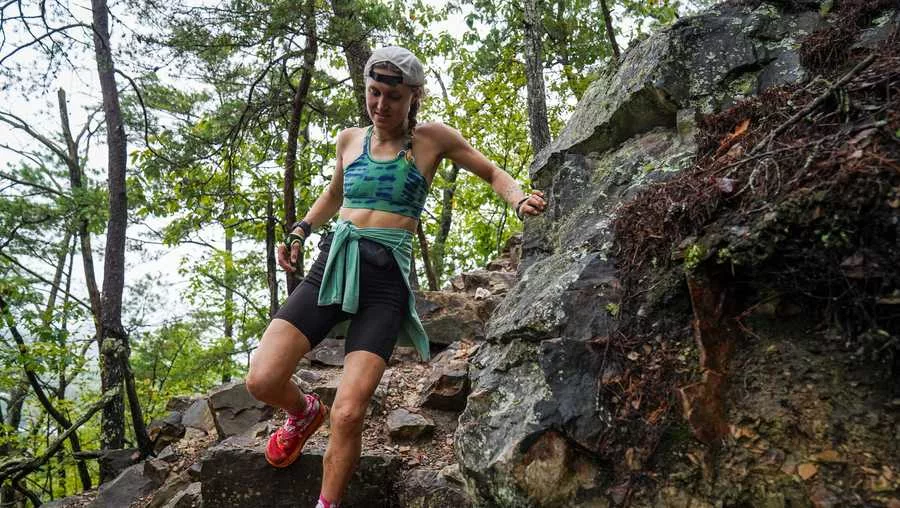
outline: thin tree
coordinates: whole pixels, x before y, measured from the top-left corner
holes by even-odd
[[[541,21],[541,9],[540,0],[524,0],[524,38],[523,38],[527,87],[527,101],[529,116],[530,139],[535,154],[550,143],[550,134],[547,114],[545,86],[543,72],[542,38],[544,32]]]
[[[286,230],[296,222],[295,185],[297,170],[296,166],[299,135],[303,111],[306,104],[318,53],[318,41],[316,29],[315,8],[315,0],[307,0],[304,5],[304,27],[306,34],[306,39],[303,54],[303,64],[300,81],[294,92],[291,109],[285,158],[285,166],[283,192],[285,224]],[[303,257],[302,250],[297,264],[301,271],[294,273],[287,272],[287,291],[289,295],[299,283],[302,276]],[[287,82],[290,86],[290,78]]]
[[[129,364],[130,348],[127,335],[121,320],[125,265],[125,246],[128,210],[126,183],[127,143],[117,87],[108,26],[108,8],[106,0],[92,0],[93,30],[94,48],[102,97],[107,136],[109,217],[107,228],[101,308],[102,330],[99,343],[101,356],[101,389],[105,393],[125,383],[136,437],[143,454],[149,454],[151,446],[144,424],[141,410]],[[108,450],[124,448],[125,440],[124,408],[122,395],[119,391],[103,409],[101,424],[101,445]],[[101,480],[109,480],[116,472],[101,462]]]
[[[600,0],[601,11],[602,13],[605,25],[606,33],[608,39],[614,55],[616,66],[621,59],[620,49],[616,40],[610,10],[607,4],[606,0]]]
[[[331,4],[334,14],[333,23],[337,25],[337,31],[347,64],[348,71],[353,85],[353,94],[357,103],[359,119],[358,126],[366,126],[369,122],[365,101],[365,78],[363,74],[365,63],[371,55],[371,50],[367,40],[367,33],[365,28],[358,18],[353,0],[331,0]]]

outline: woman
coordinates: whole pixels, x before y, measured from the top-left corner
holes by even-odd
[[[331,437],[325,454],[322,488],[318,507],[337,507],[360,456],[364,413],[398,340],[415,345],[423,359],[429,359],[428,339],[415,313],[414,300],[407,282],[412,248],[410,243],[438,164],[446,157],[490,183],[495,191],[516,209],[517,216],[541,214],[546,204],[540,191],[525,195],[515,181],[476,150],[454,129],[440,123],[417,124],[416,119],[425,82],[424,70],[417,57],[402,47],[386,47],[375,50],[365,66],[367,111],[373,123],[367,128],[347,128],[336,137],[336,170],[330,184],[288,236],[287,246],[278,247],[278,264],[292,273],[304,238],[338,212],[340,218],[333,234],[322,239],[320,254],[304,281],[297,287],[269,325],[251,361],[246,387],[256,399],[286,410],[288,420],[270,437],[265,456],[274,467],[285,467],[295,461],[308,437],[320,426],[329,409],[312,394],[303,394],[290,378],[298,361],[322,340],[337,323],[351,319],[345,335],[345,360],[342,377],[331,412]]]

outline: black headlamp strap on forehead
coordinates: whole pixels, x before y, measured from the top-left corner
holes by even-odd
[[[370,69],[369,73],[369,77],[376,81],[386,84],[390,86],[395,86],[403,82],[403,76],[398,76],[382,74],[376,72],[375,69]]]

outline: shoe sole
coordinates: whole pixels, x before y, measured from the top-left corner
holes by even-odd
[[[318,412],[316,416],[310,424],[305,435],[297,448],[283,463],[276,463],[271,460],[266,452],[265,456],[266,460],[271,466],[278,468],[284,468],[289,466],[295,462],[299,457],[307,441],[318,429],[322,425],[329,410],[328,406],[320,401],[320,406],[322,410]]]

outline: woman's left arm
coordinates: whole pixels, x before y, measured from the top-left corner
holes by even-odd
[[[529,194],[524,193],[518,183],[506,172],[500,169],[469,143],[458,130],[442,124],[437,123],[430,126],[440,130],[439,136],[443,149],[442,155],[491,184],[493,190],[512,206],[518,216],[531,215],[538,215],[543,212],[546,206],[546,202],[541,191],[534,190]]]

